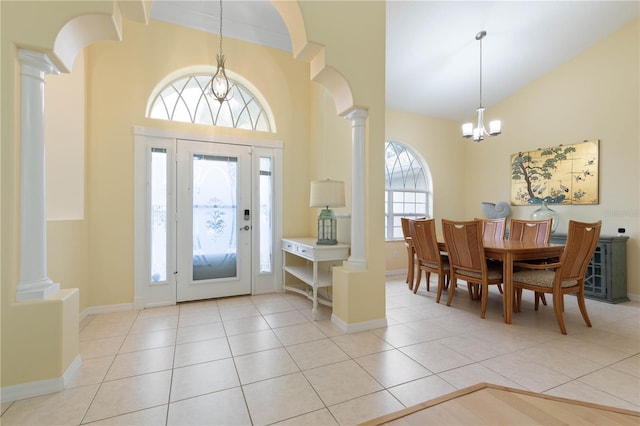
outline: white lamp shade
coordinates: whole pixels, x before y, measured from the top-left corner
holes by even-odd
[[[494,120],[489,122],[489,134],[493,136],[493,135],[497,135],[501,133],[501,121],[499,120]]]
[[[471,137],[473,134],[473,123],[469,123],[471,122],[467,123],[464,123],[462,126],[462,132],[464,137]]]
[[[310,189],[310,207],[345,207],[345,192],[344,183],[345,182],[327,179],[325,180],[312,181]]]

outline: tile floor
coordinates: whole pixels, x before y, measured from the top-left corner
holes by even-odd
[[[486,319],[479,319],[480,303],[469,299],[464,288],[458,287],[452,306],[435,303],[435,292],[425,292],[424,281],[417,296],[410,292],[400,275],[387,279],[387,328],[346,335],[330,322],[330,310],[322,308],[319,321],[310,321],[310,301],[296,294],[249,296],[181,304],[177,306],[95,315],[83,320],[80,331],[82,367],[67,389],[59,393],[2,404],[1,425],[270,425],[350,425],[481,382],[487,382],[640,411],[640,302],[631,302],[615,305],[594,301],[586,302],[594,328],[585,327],[574,299],[566,297],[567,336],[560,335],[551,306],[542,307],[538,313],[533,310],[531,293],[511,325],[502,323],[501,296],[492,288]]]

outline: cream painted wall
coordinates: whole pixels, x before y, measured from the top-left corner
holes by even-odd
[[[312,83],[314,99],[318,114],[312,117],[312,130],[315,142],[313,146],[311,168],[311,180],[331,179],[345,181],[345,207],[333,209],[338,216],[338,239],[342,242],[348,242],[350,238],[350,219],[339,216],[341,214],[351,214],[351,164],[352,160],[351,145],[351,122],[337,116],[335,104],[328,90],[316,83]],[[317,219],[320,209],[312,208],[309,227],[310,231],[309,235],[317,236]]]
[[[79,292],[75,289],[64,289],[43,302],[26,302],[16,303],[16,291],[19,278],[20,256],[20,170],[21,164],[20,105],[20,65],[17,59],[17,48],[24,47],[45,52],[52,52],[55,36],[69,18],[89,10],[108,13],[114,6],[105,3],[85,2],[62,3],[56,2],[0,2],[1,15],[0,32],[1,83],[0,110],[1,123],[0,132],[0,185],[2,193],[1,228],[1,328],[2,332],[0,383],[4,391],[28,382],[52,379],[52,387],[59,390],[60,378],[78,355],[78,318]],[[3,392],[3,396],[12,392]]]
[[[85,186],[85,83],[84,56],[81,52],[75,60],[72,72],[46,76],[45,103],[46,165],[46,203],[47,220],[84,220],[85,198],[84,190]]]
[[[503,134],[476,144],[459,137],[459,127],[425,117],[393,111],[387,112],[387,137],[406,141],[422,152],[431,169],[434,181],[435,219],[482,217],[481,202],[510,201],[510,156],[520,151],[581,142],[586,139],[600,139],[600,204],[591,206],[553,206],[561,215],[562,221],[557,233],[566,233],[568,220],[603,221],[602,235],[615,235],[618,227],[624,227],[628,236],[628,294],[640,300],[640,263],[633,260],[640,258],[640,128],[640,78],[640,21],[636,20],[604,40],[531,84],[499,104],[487,108],[487,118],[500,118],[503,122]],[[441,132],[444,146],[449,147],[442,153],[421,142],[434,132]],[[527,218],[536,207],[514,206],[511,213],[513,218]],[[397,244],[387,243],[387,258],[393,259],[393,250],[398,250]],[[397,264],[387,261],[388,268],[397,269]]]
[[[144,108],[155,83],[179,67],[215,63],[216,36],[154,22],[144,26],[123,20],[122,42],[98,42],[85,50],[86,72],[86,222],[58,222],[48,230],[49,247],[69,249],[68,255],[50,256],[49,269],[61,277],[61,287],[82,287],[81,281],[86,282],[80,308],[131,302],[133,297],[133,126],[179,129],[241,138],[252,136],[243,131],[161,122],[144,118]],[[50,53],[56,34],[69,18],[99,11],[110,23],[121,24],[118,2],[53,2],[2,2],[2,171],[2,349],[3,365],[2,386],[24,383],[44,377],[59,377],[77,349],[77,343],[69,333],[77,329],[77,319],[70,318],[68,307],[78,304],[76,290],[62,290],[74,303],[43,303],[32,311],[33,303],[14,306],[15,288],[18,278],[19,226],[19,65],[16,60],[16,45],[26,45]],[[383,176],[379,172],[382,164],[384,135],[384,91],[369,88],[384,86],[384,2],[304,2],[302,13],[306,24],[320,20],[321,25],[310,25],[309,40],[327,47],[326,63],[333,69],[333,77],[348,83],[348,91],[336,91],[342,106],[362,106],[367,110],[365,160],[367,191],[365,195],[367,270],[354,273],[345,269],[342,282],[346,303],[334,309],[343,312],[341,319],[349,323],[384,317],[383,236],[380,227]],[[310,64],[293,60],[289,53],[225,39],[228,68],[250,80],[269,102],[277,121],[278,134],[260,134],[261,139],[273,138],[284,142],[284,235],[309,234],[311,225],[308,197],[311,165],[316,163],[311,149],[324,150],[314,144],[310,123],[317,107],[311,101]],[[54,349],[58,351],[36,370],[29,370],[31,357]],[[348,136],[338,155],[344,157],[352,148]],[[89,261],[74,273],[63,272],[85,259]],[[322,166],[316,172],[333,173],[332,166]],[[87,257],[72,258],[81,250]],[[344,103],[353,96],[355,104]]]
[[[104,42],[89,47],[86,54],[88,94],[88,187],[89,249],[90,291],[88,306],[130,303],[133,297],[133,152],[132,128],[137,125],[157,128],[176,129],[212,135],[226,135],[243,138],[256,137],[256,133],[243,130],[164,122],[145,118],[145,109],[150,95],[156,84],[168,74],[188,66],[215,63],[217,36],[152,20],[148,25],[124,22],[124,41],[118,43]],[[257,138],[279,140],[284,142],[284,235],[302,235],[307,233],[311,210],[308,206],[309,170],[312,162],[309,124],[312,108],[299,108],[310,103],[310,86],[308,65],[293,59],[290,53],[225,38],[225,49],[228,69],[248,79],[266,99],[273,112],[278,132],[274,134],[260,133]]]
[[[590,221],[603,220],[602,235],[616,235],[618,226],[626,228],[628,237],[628,293],[640,298],[640,263],[633,260],[640,258],[640,201],[638,187],[640,183],[640,95],[640,20],[636,20],[591,48],[531,84],[496,106],[487,109],[487,117],[500,117],[503,121],[504,132],[501,136],[479,144],[468,144],[468,159],[466,170],[465,211],[468,216],[481,214],[480,202],[486,201],[508,200],[510,191],[510,155],[520,151],[576,143],[589,139],[600,139],[600,204],[589,206],[560,205],[554,207],[562,218],[557,232],[566,233],[568,220]],[[526,206],[513,206],[512,217],[527,218],[535,208]],[[481,175],[484,179],[470,179]]]
[[[354,107],[361,106],[367,109],[366,134],[364,159],[365,169],[365,243],[367,267],[366,271],[354,271],[347,268],[334,268],[334,316],[348,324],[361,323],[385,319],[384,254],[384,239],[383,230],[379,225],[383,223],[384,175],[379,171],[383,169],[385,115],[384,104],[384,91],[371,89],[384,87],[385,51],[385,3],[377,1],[339,2],[306,1],[298,3],[304,15],[308,39],[326,46],[325,62],[343,75],[353,96]],[[350,138],[348,144],[344,149],[351,149]],[[338,110],[340,114],[350,112]]]
[[[435,118],[412,113],[392,110],[386,110],[386,139],[403,143],[412,147],[425,161],[430,171],[433,184],[433,217],[437,219],[436,224],[438,232],[441,228],[440,218],[464,218],[464,198],[460,196],[465,184],[464,165],[465,158],[464,144],[460,139],[459,132],[460,124],[454,121]],[[385,243],[386,263],[386,271],[392,271],[406,270],[407,260],[406,248],[403,241]]]

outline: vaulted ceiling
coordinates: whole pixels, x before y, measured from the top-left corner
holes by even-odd
[[[464,121],[474,116],[479,100],[479,42],[474,38],[480,30],[488,31],[483,41],[483,104],[488,107],[506,98],[640,16],[640,1],[387,1],[386,82],[386,103],[388,108],[409,111],[431,116]],[[290,51],[291,45],[286,26],[269,0],[224,0],[223,5],[223,36]],[[219,30],[220,2],[213,0],[155,0],[152,7],[151,18],[217,34]],[[231,58],[234,52],[226,52]]]

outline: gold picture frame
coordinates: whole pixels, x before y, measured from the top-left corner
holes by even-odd
[[[599,204],[599,140],[591,140],[571,145],[565,145],[514,154],[511,157],[511,205],[534,205],[543,203],[554,204],[590,205]]]

